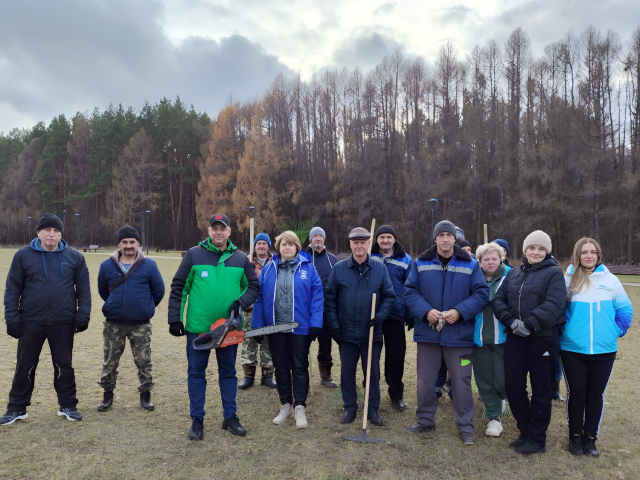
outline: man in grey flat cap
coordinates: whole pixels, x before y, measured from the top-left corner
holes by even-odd
[[[370,259],[368,252],[371,234],[365,229],[359,227],[353,229],[349,235],[352,256],[339,262],[332,269],[325,297],[325,312],[332,336],[339,345],[341,364],[341,385],[344,408],[344,413],[340,421],[344,424],[354,422],[358,408],[356,384],[356,372],[358,360],[361,359],[363,373],[366,373],[369,335],[370,327],[374,327],[368,412],[365,413],[373,424],[380,426],[384,424],[378,414],[380,399],[379,381],[380,377],[379,363],[382,346],[382,323],[388,318],[394,303],[396,295],[387,270],[382,262]],[[372,293],[376,293],[376,316],[371,320]]]

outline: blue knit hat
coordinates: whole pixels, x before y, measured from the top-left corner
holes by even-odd
[[[503,239],[496,239],[492,241],[495,243],[506,249],[508,255],[509,251],[509,245],[507,241]]]
[[[272,246],[270,238],[267,233],[260,233],[255,237],[254,242],[254,248],[256,244],[256,243],[261,240],[266,242],[268,245],[270,249]]]

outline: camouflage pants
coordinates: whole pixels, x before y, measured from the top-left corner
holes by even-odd
[[[99,384],[105,391],[111,391],[115,389],[118,376],[118,367],[121,356],[125,348],[127,338],[129,340],[135,364],[138,369],[138,378],[139,382],[138,391],[141,393],[149,391],[153,388],[152,375],[151,344],[152,327],[150,323],[139,325],[123,325],[105,321],[103,330],[104,350],[103,366]]]
[[[249,338],[244,341],[242,345],[241,356],[242,365],[258,366],[258,350],[260,350],[260,365],[263,367],[273,367],[273,363],[270,352],[267,338],[263,340],[262,344],[258,344],[254,339]],[[251,313],[247,312],[245,315],[245,325],[247,325],[246,331],[250,331],[251,319]]]

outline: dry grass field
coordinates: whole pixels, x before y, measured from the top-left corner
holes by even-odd
[[[258,385],[238,394],[239,416],[248,433],[243,439],[221,430],[221,410],[215,360],[210,364],[204,442],[189,442],[187,435],[190,424],[186,379],[185,339],[170,336],[166,323],[168,293],[156,312],[152,347],[155,388],[151,394],[157,410],[148,413],[140,409],[136,373],[129,349],[122,357],[119,382],[113,407],[104,414],[95,410],[103,394],[97,383],[102,364],[102,304],[96,284],[99,263],[109,257],[99,254],[85,254],[91,274],[93,308],[89,330],[75,336],[74,358],[80,411],[84,414],[83,422],[70,422],[56,414],[58,408],[53,383],[53,369],[47,345],[43,349],[28,419],[0,429],[0,478],[173,479],[291,478],[356,479],[390,478],[547,479],[640,478],[640,391],[638,369],[640,362],[640,339],[637,322],[620,342],[618,357],[609,386],[599,444],[602,454],[599,460],[569,455],[563,404],[555,404],[548,434],[547,454],[526,458],[512,452],[507,444],[517,437],[514,418],[503,418],[505,430],[500,438],[486,438],[482,404],[476,394],[477,445],[464,447],[457,434],[450,400],[443,399],[437,415],[437,431],[416,436],[406,430],[414,423],[416,402],[415,345],[409,336],[405,376],[407,411],[400,413],[392,410],[383,379],[381,414],[386,426],[370,428],[368,435],[390,441],[390,445],[362,444],[342,440],[342,434],[360,435],[361,421],[346,426],[340,425],[341,392],[321,387],[314,367],[314,394],[307,409],[309,428],[297,431],[293,423],[274,427],[271,422],[279,407],[277,392]],[[14,368],[17,341],[4,334],[4,325],[0,334],[0,395],[6,402]],[[168,289],[179,259],[156,258]],[[15,249],[0,249],[0,279],[2,288]],[[636,311],[640,312],[640,287],[628,286]],[[180,256],[175,251],[161,256]],[[339,357],[334,370],[339,373]],[[317,353],[317,342],[311,349]],[[237,369],[241,372],[239,354]]]

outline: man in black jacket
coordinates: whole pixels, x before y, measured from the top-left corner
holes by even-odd
[[[337,263],[331,273],[325,299],[325,311],[332,336],[339,343],[341,364],[341,387],[345,413],[339,421],[344,424],[350,423],[355,419],[357,410],[356,371],[358,359],[361,359],[363,373],[366,375],[370,326],[374,327],[368,412],[366,412],[370,421],[379,426],[384,425],[378,414],[380,399],[379,381],[380,377],[379,364],[382,346],[382,323],[388,318],[396,296],[387,269],[381,261],[371,259],[368,253],[371,235],[366,229],[358,227],[352,230],[349,237],[352,254],[349,258]],[[377,294],[375,318],[371,318],[372,293]]]
[[[21,248],[15,255],[7,277],[4,304],[8,335],[18,339],[17,360],[7,411],[0,421],[0,425],[8,425],[27,417],[26,407],[30,405],[34,384],[35,373],[44,341],[48,340],[54,369],[54,385],[60,407],[58,414],[72,421],[82,420],[82,415],[76,408],[77,403],[75,378],[72,366],[73,335],[87,329],[90,318],[91,302],[89,275],[84,256],[61,239],[64,228],[60,218],[47,212],[38,222],[37,237],[26,247]]]
[[[330,275],[334,265],[337,263],[337,257],[326,250],[325,243],[325,231],[319,227],[313,227],[309,233],[310,243],[307,249],[312,258],[312,262],[318,273],[323,284],[325,295]],[[323,319],[323,327],[318,338],[318,368],[321,378],[321,384],[328,388],[337,388],[337,384],[333,380],[331,376],[332,360],[331,350],[332,340],[330,330],[325,313]]]

